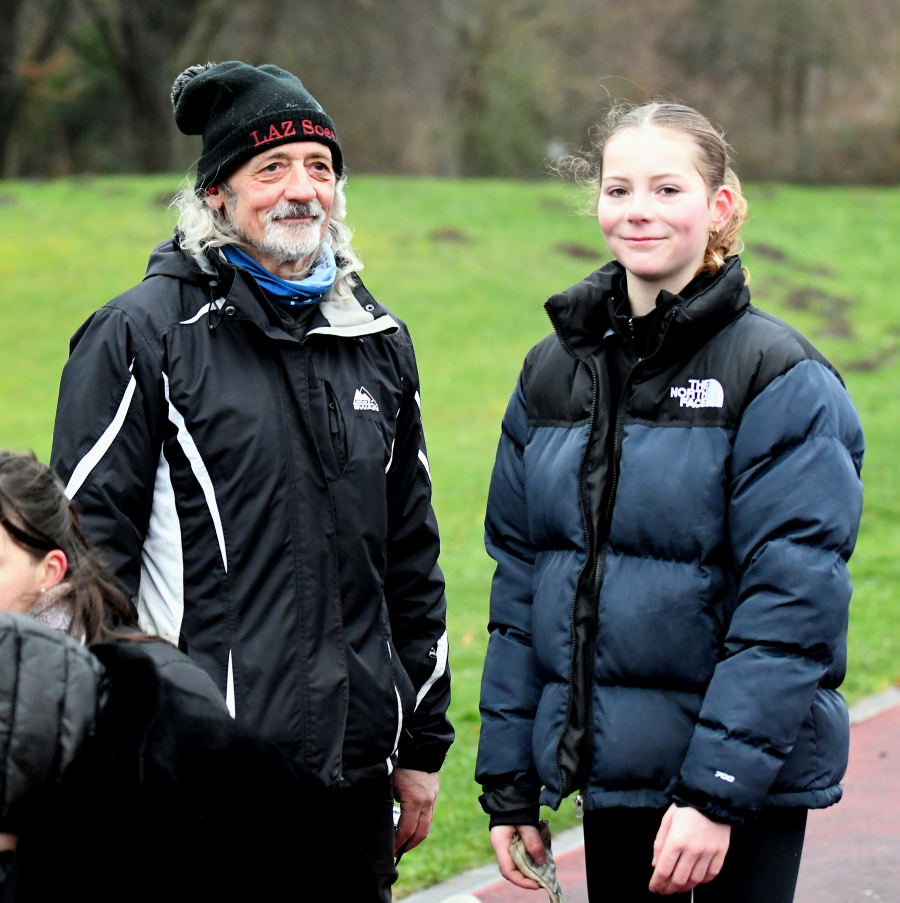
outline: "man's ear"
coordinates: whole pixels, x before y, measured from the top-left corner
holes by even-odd
[[[205,198],[207,205],[214,209],[221,209],[225,203],[225,196],[224,192],[220,190],[220,185],[215,185],[205,191]]]

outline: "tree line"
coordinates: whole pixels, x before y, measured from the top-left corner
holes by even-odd
[[[79,172],[155,172],[188,169],[199,143],[176,134],[169,99],[170,84],[182,67],[209,59],[273,62],[297,74],[335,120],[351,171],[477,176],[538,176],[549,159],[587,144],[590,129],[615,99],[673,98],[694,105],[721,123],[738,152],[737,168],[742,177],[827,182],[893,182],[900,174],[900,114],[896,98],[900,63],[900,0],[547,0],[165,0],[0,0],[0,172],[7,176],[43,177]]]

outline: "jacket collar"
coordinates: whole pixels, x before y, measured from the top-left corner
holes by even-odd
[[[749,305],[750,299],[739,256],[732,256],[715,276],[697,276],[680,295],[661,290],[657,302],[656,338],[649,343],[655,349],[664,338],[667,347],[684,350],[686,344],[693,346],[704,342]],[[553,296],[546,302],[545,307],[561,342],[578,357],[588,356],[599,349],[605,333],[611,328],[616,294],[624,292],[624,268],[616,261],[612,261],[563,293]]]
[[[188,325],[205,316],[220,317],[229,305],[234,307],[236,319],[250,320],[272,339],[297,341],[281,329],[277,316],[271,317],[266,313],[271,305],[248,272],[231,264],[215,250],[193,258],[180,249],[177,235],[153,249],[145,276],[166,276],[205,287],[211,300],[183,324]],[[399,325],[385,308],[374,299],[357,275],[352,299],[328,298],[320,302],[306,335],[329,335],[352,338],[383,332],[391,333],[399,330]]]

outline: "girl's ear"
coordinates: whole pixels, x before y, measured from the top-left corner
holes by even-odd
[[[58,585],[64,578],[68,569],[67,557],[61,549],[55,549],[48,552],[40,564],[41,573],[39,585],[42,590],[48,590]]]
[[[722,186],[717,191],[711,202],[712,219],[710,225],[710,231],[715,230],[721,232],[730,220],[734,208],[735,200],[735,194],[733,190],[727,186]]]

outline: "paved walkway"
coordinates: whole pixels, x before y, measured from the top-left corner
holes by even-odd
[[[840,805],[810,813],[797,893],[795,903],[900,903],[900,703],[900,690],[894,689],[864,701],[853,708],[849,765]],[[443,885],[407,897],[405,903],[443,903],[452,899],[484,903],[544,903],[547,894],[519,889],[499,878],[496,866],[487,866],[457,877]],[[578,828],[554,839],[558,870],[567,903],[587,903],[583,842]]]

